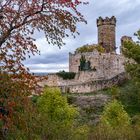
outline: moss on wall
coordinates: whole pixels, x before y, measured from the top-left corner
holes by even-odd
[[[105,50],[102,46],[98,45],[93,45],[95,44],[91,45],[85,45],[81,47],[76,49],[76,52],[80,53],[89,52],[94,52],[92,51],[96,50],[101,53],[104,53],[105,51]]]

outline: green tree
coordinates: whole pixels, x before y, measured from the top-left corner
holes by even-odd
[[[129,59],[125,66],[127,72],[129,76],[131,81],[128,83],[129,84],[122,89],[120,93],[120,97],[119,97],[122,101],[126,108],[132,116],[138,113],[140,113],[140,81],[140,41],[139,43],[140,37],[140,29],[135,35],[137,36],[138,40],[137,42],[127,41],[124,42],[123,47],[123,53],[125,56],[125,57]]]
[[[114,100],[110,102],[105,106],[102,116],[101,114],[101,119],[99,123],[96,127],[94,127],[93,131],[90,135],[90,138],[96,140],[126,140],[132,140],[134,135],[133,136],[133,132],[131,128],[131,120],[127,113],[124,109],[121,103],[116,100]]]
[[[0,114],[0,121],[5,123],[1,126],[2,130],[6,127],[6,129],[10,130],[11,124],[16,122],[11,122],[13,114],[18,112],[17,111],[15,106],[24,107],[23,102],[24,98],[28,98],[28,95],[32,93],[33,89],[37,84],[37,78],[29,73],[29,69],[24,66],[23,62],[26,58],[39,53],[39,51],[35,43],[35,37],[32,36],[37,32],[43,32],[46,38],[46,41],[50,44],[56,45],[59,47],[64,45],[63,38],[67,37],[70,32],[74,37],[77,33],[77,23],[82,22],[86,23],[86,22],[82,14],[78,11],[77,7],[82,4],[84,4],[81,0],[59,0],[55,1],[47,0],[1,0],[0,3],[0,106],[1,111]],[[9,115],[3,115],[3,111],[4,112]],[[25,118],[19,115],[18,117]],[[5,72],[6,74],[2,73]]]
[[[114,100],[112,101],[106,105],[102,115],[101,118],[101,123],[102,123],[111,127],[114,128],[122,126],[129,126],[131,122],[131,120],[127,113],[124,109],[123,105],[119,102],[116,100]]]
[[[126,69],[130,76],[135,82],[135,83],[140,84],[140,43],[138,42],[137,42],[128,41],[124,42],[123,46],[124,46],[123,50],[123,54],[126,55],[124,56],[130,59],[130,61],[126,63]],[[136,34],[136,35],[138,38],[139,41],[140,39],[140,29]]]
[[[46,40],[49,44],[51,43],[60,47],[60,46],[64,45],[63,38],[68,37],[69,32],[74,36],[77,32],[77,26],[76,28],[77,23],[82,22],[86,23],[85,19],[84,19],[82,14],[78,10],[78,6],[85,3],[79,0],[59,0],[55,1],[47,0],[0,0],[0,20],[1,18],[0,25],[0,60],[1,66],[4,70],[9,71],[12,73],[21,73],[27,70],[24,66],[23,62],[26,58],[26,56],[34,55],[39,52],[35,43],[34,44],[35,38],[33,35],[36,32],[43,32],[46,38]]]
[[[42,120],[44,123],[43,130],[42,130],[44,138],[49,139],[55,140],[58,139],[72,139],[72,131],[74,128],[75,118],[78,114],[78,111],[72,106],[67,103],[67,100],[65,96],[64,98],[61,94],[60,90],[57,88],[45,88],[44,92],[43,93],[39,98],[37,102],[38,107],[41,117],[42,115]]]
[[[140,89],[138,85],[137,84],[136,85],[134,81],[130,80],[131,81],[127,81],[124,85],[123,83],[123,86],[117,88],[118,91],[117,98],[124,106],[124,107],[128,114],[132,117],[137,114],[140,113]]]

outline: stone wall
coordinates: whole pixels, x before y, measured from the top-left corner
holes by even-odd
[[[123,81],[125,78],[126,80],[125,72],[119,74],[113,77],[106,79],[99,79],[91,78],[90,75],[92,75],[92,72],[90,73],[85,72],[85,73],[78,73],[76,78],[72,80],[64,80],[60,77],[55,74],[52,74],[48,75],[48,80],[45,80],[39,83],[40,86],[44,87],[46,85],[53,87],[60,87],[62,91],[62,92],[79,93],[85,93],[92,92],[106,88],[111,87],[114,85],[116,85]],[[79,74],[79,78],[78,79],[78,74]]]
[[[93,92],[99,90],[100,90],[111,87],[114,85],[116,85],[120,84],[126,80],[126,74],[124,73],[122,73],[112,78],[104,80],[98,80],[87,82],[75,84],[66,86],[60,86],[62,92],[67,93],[67,92],[70,93],[86,93]]]
[[[101,53],[101,54],[96,51],[93,52],[83,53],[81,53],[69,54],[69,70],[70,72],[74,72],[78,73],[79,72],[80,60],[80,59],[83,54],[88,62],[89,60],[91,64],[91,68],[93,69],[97,69],[93,72],[94,74],[94,76],[100,79],[101,78],[109,78],[114,76],[125,71],[124,68],[125,59],[123,55],[120,55],[112,53]]]
[[[55,74],[50,74],[48,75],[46,80],[43,80],[40,82],[39,83],[40,86],[43,87],[46,85],[49,86],[58,86],[59,85],[59,81],[63,80]]]

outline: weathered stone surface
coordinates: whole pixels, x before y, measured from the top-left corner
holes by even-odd
[[[109,53],[99,53],[101,54],[97,53],[96,54],[93,52],[87,52],[89,53],[85,53],[71,54],[69,56],[69,71],[72,72],[77,72],[75,73],[79,72],[80,60],[81,56],[84,55],[87,61],[90,61],[91,67],[93,69],[97,69],[93,72],[92,70],[92,73],[95,73],[95,76],[100,77],[106,77],[108,76],[113,77],[110,75],[115,75],[119,73],[124,72],[124,63],[126,59],[125,59],[123,55],[119,54]]]
[[[104,46],[102,47],[106,49],[104,50],[108,53],[111,52],[115,52],[116,48],[116,39],[115,41],[116,35],[115,37],[116,33],[115,35],[116,18],[113,16],[110,18],[107,17],[104,19],[100,17],[99,18],[98,20],[97,18],[98,35],[98,44]]]
[[[126,76],[125,73],[121,73],[121,74],[115,76],[109,79],[101,80],[91,80],[87,82],[80,83],[76,83],[63,86],[62,85],[58,87],[60,87],[61,88],[62,92],[77,93],[87,93],[96,91],[111,87],[113,86],[121,83],[125,80],[126,80]]]

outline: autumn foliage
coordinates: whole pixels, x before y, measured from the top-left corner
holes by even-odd
[[[77,9],[78,6],[85,3],[79,0],[2,0],[0,3],[0,72],[1,83],[0,87],[1,89],[0,93],[1,103],[1,108],[5,110],[9,113],[10,110],[13,110],[13,107],[17,102],[13,100],[17,97],[23,99],[21,95],[26,93],[26,96],[29,95],[29,91],[33,89],[37,83],[35,77],[29,73],[29,69],[24,66],[23,61],[28,57],[32,55],[39,54],[39,51],[36,46],[35,41],[34,34],[37,32],[43,32],[46,38],[47,42],[61,47],[64,43],[62,39],[69,36],[68,34],[70,33],[74,36],[78,33],[76,27],[78,22],[86,22],[81,13]],[[6,102],[3,105],[3,99]],[[12,109],[8,109],[11,105]],[[0,117],[3,116],[1,112]],[[11,115],[7,114],[9,115],[3,117],[3,118]],[[16,89],[22,90],[20,91]]]
[[[13,73],[19,72],[21,73],[26,71],[27,70],[21,62],[26,59],[26,57],[31,55],[32,54],[34,55],[39,52],[34,42],[36,38],[33,38],[33,34],[38,31],[40,32],[44,32],[47,41],[50,43],[58,45],[59,47],[63,45],[64,44],[62,40],[64,38],[68,35],[66,31],[67,30],[69,30],[72,34],[73,36],[76,32],[77,34],[76,27],[76,23],[79,22],[85,22],[85,21],[82,15],[76,9],[78,5],[82,4],[83,3],[78,0],[73,0],[75,1],[69,0],[3,0],[0,5],[0,13],[1,17],[0,28],[1,35],[0,36],[0,59],[1,65],[4,70],[9,71]]]

